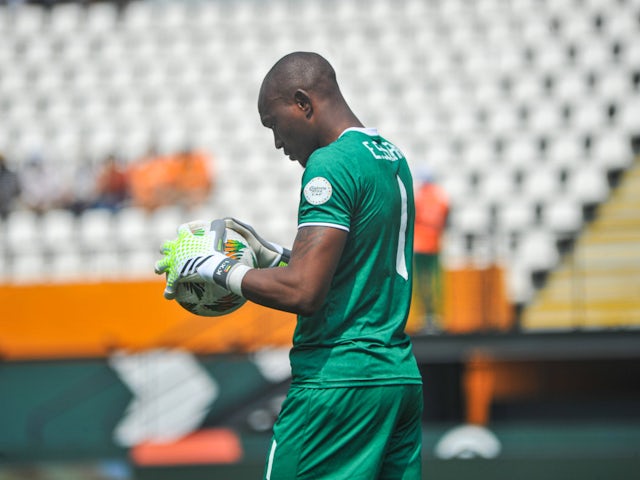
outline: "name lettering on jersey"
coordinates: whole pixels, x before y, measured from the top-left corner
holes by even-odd
[[[377,142],[365,141],[361,143],[369,150],[369,151],[375,159],[381,160],[396,161],[404,157],[402,153],[396,146],[391,143],[386,141],[382,142]]]

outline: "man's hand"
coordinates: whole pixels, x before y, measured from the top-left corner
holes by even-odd
[[[164,293],[166,299],[175,299],[176,285],[178,281],[204,281],[197,272],[198,266],[216,251],[220,252],[223,250],[225,225],[220,219],[210,222],[198,220],[183,224],[178,227],[178,237],[174,240],[165,242],[160,250],[164,257],[155,263],[155,272],[159,274],[166,273],[166,287]]]
[[[237,232],[245,238],[255,254],[259,268],[269,268],[288,264],[291,256],[291,251],[275,243],[267,241],[260,237],[255,230],[251,226],[231,217],[226,217],[224,220],[226,227],[231,229]]]
[[[166,299],[175,299],[177,283],[181,281],[201,281],[215,283],[237,294],[242,295],[241,288],[242,279],[249,268],[224,254],[225,232],[225,222],[221,220],[215,220],[210,223],[201,221],[196,221],[181,225],[178,230],[178,238],[164,243],[162,250],[164,257],[156,263],[155,270],[157,274],[166,273],[167,282],[164,294]]]

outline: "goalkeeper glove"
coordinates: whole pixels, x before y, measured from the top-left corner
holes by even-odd
[[[268,268],[278,266],[286,265],[290,262],[291,251],[275,243],[267,241],[260,237],[255,230],[251,226],[231,217],[226,217],[224,220],[226,227],[231,229],[243,236],[256,255],[257,263],[259,268]]]
[[[156,263],[155,270],[157,274],[166,273],[167,282],[164,294],[166,299],[175,299],[177,282],[184,281],[198,281],[213,282],[241,296],[241,288],[242,278],[250,268],[225,255],[223,251],[225,240],[225,223],[221,220],[215,220],[209,224],[199,220],[181,225],[178,230],[178,238],[164,243],[162,250],[164,257]]]

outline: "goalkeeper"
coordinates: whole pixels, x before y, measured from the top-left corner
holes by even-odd
[[[412,179],[407,162],[399,149],[359,121],[341,94],[332,66],[316,53],[296,52],[281,58],[265,76],[259,93],[258,108],[262,124],[273,132],[275,147],[303,167],[297,234],[291,252],[259,237],[251,227],[231,218],[213,222],[209,232],[200,239],[183,228],[178,239],[165,245],[165,256],[156,266],[157,273],[167,272],[166,297],[174,295],[175,283],[196,276],[221,285],[251,301],[298,315],[291,353],[292,383],[275,426],[264,472],[264,479],[421,479],[421,443],[422,381],[405,328],[411,297],[414,209]],[[235,262],[221,253],[221,240],[225,225],[245,235],[258,257],[260,268],[253,269]],[[282,268],[265,268],[285,264]]]

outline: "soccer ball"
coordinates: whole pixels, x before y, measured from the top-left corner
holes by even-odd
[[[186,310],[196,315],[214,317],[228,314],[240,308],[246,302],[245,298],[230,292],[222,287],[212,283],[196,282],[182,282],[177,284],[175,300]],[[257,266],[255,254],[244,238],[234,230],[227,228],[225,232],[225,244],[224,248],[226,255],[252,268]]]

